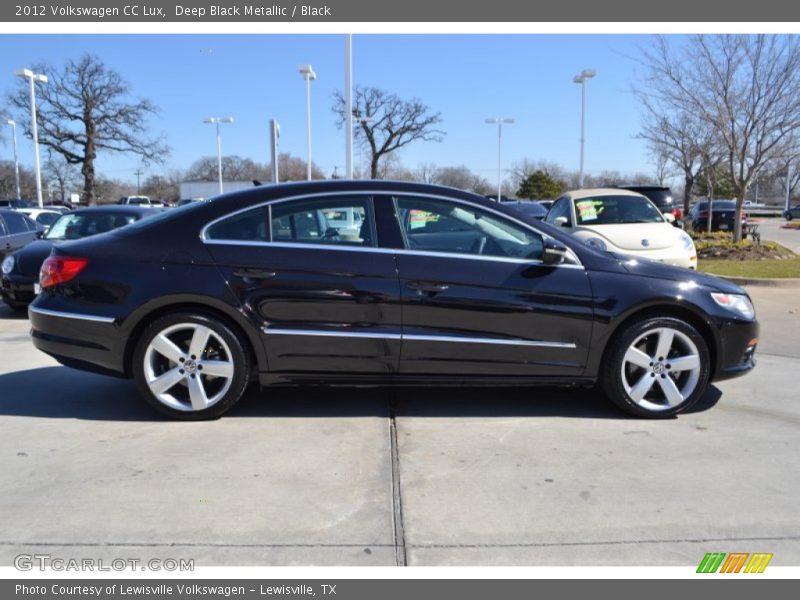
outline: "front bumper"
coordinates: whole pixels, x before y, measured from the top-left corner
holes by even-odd
[[[759,333],[759,325],[757,321],[725,320],[716,324],[716,334],[718,341],[716,363],[712,381],[720,381],[741,376],[752,370],[756,366],[755,354],[757,346]]]
[[[35,299],[34,284],[34,278],[12,273],[7,275],[5,274],[0,277],[0,294],[6,302],[14,304],[29,304]]]
[[[63,365],[100,373],[122,377],[126,376],[124,367],[125,339],[120,333],[116,320],[110,317],[92,314],[63,311],[49,307],[39,307],[40,302],[36,302],[28,308],[33,346],[54,358]]]

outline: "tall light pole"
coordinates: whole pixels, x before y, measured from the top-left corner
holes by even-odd
[[[353,118],[352,95],[352,34],[346,34],[345,39],[345,88],[344,92],[345,98],[345,118],[346,122],[345,126],[346,144],[346,179],[353,180]]]
[[[592,69],[584,69],[580,74],[574,77],[573,82],[581,85],[582,94],[581,123],[580,153],[579,188],[583,188],[584,176],[584,156],[585,134],[586,91],[586,81],[596,76],[596,70]]]
[[[219,191],[221,195],[223,192],[222,157],[220,124],[230,124],[234,122],[233,117],[211,117],[204,119],[203,123],[215,124],[216,128],[217,149],[218,165],[218,171]]]
[[[15,121],[8,118],[5,122],[12,128],[12,134],[14,158],[16,193],[17,199],[21,198],[18,152],[17,144],[16,125]]]
[[[512,118],[496,117],[494,118],[487,118],[485,122],[492,125],[496,124],[498,129],[498,141],[497,164],[498,190],[497,201],[500,202],[501,200],[502,174],[501,155],[502,129],[502,124],[512,124],[516,121]]]
[[[311,81],[316,80],[317,76],[310,64],[309,64],[299,66],[299,71],[306,83],[306,110],[307,132],[307,179],[312,180],[311,145],[311,111],[310,88]]]
[[[38,74],[29,69],[21,69],[15,71],[15,75],[29,80],[30,86],[31,118],[32,123],[31,128],[34,148],[35,166],[35,171],[38,207],[42,208],[43,206],[41,171],[38,140],[35,94],[35,82],[47,83],[48,79],[44,74]]]

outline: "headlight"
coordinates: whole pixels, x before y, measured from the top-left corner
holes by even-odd
[[[607,247],[605,243],[602,239],[596,237],[592,237],[585,240],[585,244],[591,247],[601,251],[606,251]]]
[[[9,274],[13,271],[15,264],[15,258],[12,256],[7,256],[2,262],[0,269],[3,274]]]
[[[680,242],[683,249],[690,253],[695,254],[695,247],[693,241],[689,235],[685,232],[681,232],[680,236]]]
[[[753,319],[755,315],[754,307],[749,299],[746,295],[719,293],[711,293],[711,296],[718,305],[742,316],[748,319]]]

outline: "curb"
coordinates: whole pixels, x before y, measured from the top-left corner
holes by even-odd
[[[800,286],[800,278],[762,278],[742,277],[726,276],[708,272],[707,274],[726,280],[738,285],[748,285],[768,287],[791,287]]]

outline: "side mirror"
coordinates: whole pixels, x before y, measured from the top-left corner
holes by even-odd
[[[555,219],[554,219],[553,223],[555,226],[562,227],[570,227],[569,222],[566,216],[560,216]]]
[[[46,232],[46,230],[38,230],[35,235],[37,239],[42,239],[44,235]]]
[[[547,266],[553,266],[562,264],[565,260],[568,250],[567,246],[557,240],[550,238],[545,238],[543,242],[543,246],[542,263]]]

